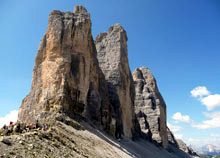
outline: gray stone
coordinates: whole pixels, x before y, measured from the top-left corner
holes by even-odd
[[[104,76],[99,66],[96,56],[96,50],[91,33],[91,23],[90,16],[84,7],[80,6],[76,6],[73,13],[69,12],[53,11],[50,13],[47,31],[40,44],[38,52],[36,56],[32,82],[31,92],[28,95],[23,101],[19,111],[18,121],[27,123],[36,122],[37,119],[42,120],[47,117],[53,111],[64,111],[65,113],[73,115],[78,114],[97,124],[103,124],[103,126],[108,126],[105,124],[109,124],[110,120],[109,106],[107,90]]]
[[[52,140],[60,150],[53,150],[61,155],[57,156],[55,152],[55,157],[62,157],[71,150],[77,157],[90,157],[78,151],[86,152],[93,155],[89,156],[94,157],[100,154],[105,157],[102,151],[114,151],[106,148],[110,144],[104,138],[102,144],[107,144],[99,149],[101,152],[97,154],[94,149],[100,141],[96,135],[100,136],[100,133],[90,127],[91,123],[106,130],[113,135],[119,130],[127,137],[131,138],[136,131],[166,148],[169,142],[177,147],[188,153],[192,152],[190,148],[186,147],[182,142],[177,142],[172,133],[166,126],[166,105],[157,87],[156,81],[152,74],[148,69],[144,67],[136,69],[133,74],[133,79],[131,74],[128,61],[127,40],[126,31],[118,24],[111,26],[107,32],[101,33],[97,36],[94,43],[91,33],[91,24],[90,15],[83,6],[76,6],[73,13],[69,12],[53,11],[50,14],[46,33],[43,37],[36,56],[32,82],[31,91],[23,101],[19,111],[18,120],[22,122],[21,127],[21,131],[25,132],[25,125],[29,123],[35,123],[37,119],[41,124],[47,122],[47,125],[54,126],[45,133],[45,131],[30,132],[22,135],[22,139],[10,137],[5,138],[0,136],[0,142],[10,145],[12,141],[13,146],[24,146],[31,150],[41,146],[41,155],[45,155],[44,151],[49,151],[51,154],[52,149],[42,148],[42,144],[48,146],[52,145]],[[138,156],[145,152],[146,147],[157,148],[146,141],[144,142],[148,144],[140,150],[137,148],[142,147],[143,143],[135,145],[134,150],[138,149]],[[77,120],[84,117],[82,124],[88,124],[84,127],[80,123],[73,121],[77,115]],[[93,139],[87,136],[90,130],[96,133]],[[160,148],[161,153],[167,154],[167,158],[170,153]],[[7,145],[1,144],[4,148],[0,148],[1,152],[5,151]],[[0,130],[1,135],[9,131],[7,130]],[[76,151],[71,149],[76,149],[77,144],[81,146]],[[132,151],[132,147],[128,144],[128,150]],[[122,143],[128,140],[123,138]],[[150,154],[146,152],[143,157]],[[89,127],[89,130],[85,130],[85,127]],[[153,155],[157,154],[156,149]],[[86,147],[84,151],[82,145]],[[160,157],[160,154],[154,157]],[[87,146],[90,146],[90,150]]]
[[[173,146],[178,147],[177,141],[176,140],[173,134],[167,126],[167,128],[168,142],[173,145]]]
[[[150,138],[160,144],[165,148],[169,147],[168,146],[167,130],[166,121],[166,105],[158,89],[156,81],[154,77],[148,68],[144,67],[140,67],[142,68],[137,68],[133,73],[133,77],[135,88],[136,97],[135,98],[135,113],[139,123],[140,128],[142,135],[143,135],[149,139]]]
[[[190,155],[194,156],[198,156],[198,155],[193,149],[189,147],[180,139],[176,139],[175,137],[168,127],[167,128],[168,140],[169,144],[170,144],[178,148],[186,153],[188,153]]]
[[[87,14],[87,11],[85,7],[81,6],[75,6],[74,9],[73,13],[74,12],[75,14],[79,13],[78,14],[82,13],[80,14]]]
[[[181,139],[176,139],[178,147],[178,148],[187,153],[191,155],[198,155],[192,150],[194,149],[192,149],[185,144]]]
[[[11,145],[11,141],[9,139],[2,137],[0,137],[0,142],[1,142],[7,145]]]
[[[124,135],[128,137],[132,137],[132,134],[134,130],[134,126],[133,122],[134,116],[134,104],[133,106],[134,98],[134,92],[132,76],[130,70],[128,61],[127,42],[127,37],[126,32],[119,23],[109,27],[109,31],[104,33],[100,33],[96,38],[95,42],[97,51],[97,56],[100,67],[105,76],[105,79],[107,83],[108,91],[110,99],[109,99],[116,118],[116,122],[118,122],[123,130]]]

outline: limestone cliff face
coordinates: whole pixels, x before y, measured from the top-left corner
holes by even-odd
[[[156,81],[149,69],[142,67],[135,70],[132,75],[129,68],[126,31],[118,24],[111,26],[107,32],[99,34],[94,42],[91,33],[91,24],[90,15],[84,7],[80,6],[76,6],[73,13],[56,11],[51,12],[48,22],[48,27],[46,33],[40,43],[39,49],[36,56],[32,82],[31,91],[22,102],[19,112],[18,120],[25,123],[31,123],[37,120],[44,120],[48,119],[51,120],[59,114],[71,116],[74,115],[79,115],[84,117],[99,127],[102,127],[114,135],[117,130],[121,132],[127,137],[131,138],[137,131],[144,136],[161,144],[164,148],[168,148],[168,138],[172,145],[179,147],[188,153],[190,150],[180,143],[177,142],[171,132],[167,129],[166,120],[166,105],[157,87]]]
[[[85,8],[81,6],[76,6],[73,13],[69,12],[52,11],[49,17],[47,31],[42,40],[35,60],[35,66],[33,72],[33,77],[31,91],[27,97],[23,101],[20,110],[18,120],[25,122],[30,122],[40,118],[45,112],[49,112],[56,109],[61,109],[69,113],[78,113],[95,122],[99,123],[103,123],[102,119],[108,120],[109,113],[109,108],[108,97],[106,89],[104,76],[98,65],[98,62],[96,56],[96,50],[91,33],[91,22],[90,17]],[[104,112],[106,118],[102,117]]]
[[[168,146],[167,130],[166,121],[166,105],[158,89],[155,78],[154,77],[148,68],[144,67],[140,67],[142,68],[137,68],[133,73],[133,77],[135,88],[135,113],[139,123],[141,131],[149,138],[149,137],[156,141],[158,143],[163,145],[163,147],[167,148]]]
[[[134,92],[132,76],[130,70],[128,61],[127,42],[127,37],[126,32],[119,24],[115,24],[109,28],[109,32],[102,33],[97,36],[95,41],[97,52],[97,56],[100,67],[105,76],[107,84],[109,94],[109,98],[112,109],[117,121],[123,130],[124,135],[130,137],[132,136],[132,132],[134,129],[134,125],[133,121],[134,117]]]

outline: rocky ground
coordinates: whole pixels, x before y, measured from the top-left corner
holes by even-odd
[[[168,158],[187,157],[191,157],[185,153],[174,147],[170,146],[169,152],[161,147],[159,147],[149,142],[144,140],[140,140],[132,141],[124,137],[120,142],[116,140],[111,136],[107,134],[103,131],[95,128],[89,124],[84,121],[79,122],[72,119],[66,116],[60,116],[56,117],[56,121],[52,121],[48,122],[50,128],[46,131],[38,130],[32,130],[32,131],[20,134],[15,134],[8,136],[0,136],[0,158],[36,158],[34,157],[42,158],[51,158],[60,157],[58,158],[76,157],[81,158],[79,157],[104,158],[110,158],[114,157],[121,158],[128,158],[133,157],[144,158],[148,157],[153,158],[162,158],[160,157]]]

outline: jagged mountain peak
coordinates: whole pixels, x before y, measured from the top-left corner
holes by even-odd
[[[77,14],[81,14],[79,13],[84,14],[88,14],[87,10],[84,6],[80,5],[76,6],[75,5],[73,13]]]
[[[24,150],[18,152],[21,156],[29,157],[38,151],[39,157],[45,157],[44,150],[40,151],[41,147],[40,142],[44,144],[46,149],[53,151],[46,155],[63,157],[61,156],[72,157],[76,154],[79,157],[153,157],[157,158],[162,155],[166,158],[189,157],[191,156],[179,150],[177,146],[169,145],[166,121],[166,105],[157,87],[156,81],[153,75],[148,68],[144,67],[138,68],[131,74],[128,58],[127,39],[128,41],[126,30],[119,24],[115,24],[109,27],[108,32],[99,33],[94,42],[91,32],[91,22],[90,15],[84,6],[76,6],[73,12],[62,12],[57,10],[50,12],[48,23],[48,27],[46,32],[42,39],[36,56],[31,89],[29,94],[23,100],[19,112],[18,121],[15,128],[10,127],[6,127],[0,131],[3,136],[0,140],[0,151],[3,152],[8,147],[6,142],[10,142],[9,150],[13,151],[24,146]],[[38,131],[28,133],[27,129],[17,130],[17,124],[27,125],[28,129],[30,124],[34,124],[39,121],[41,124],[49,126],[49,131]],[[30,141],[37,145],[32,145],[28,148]],[[128,152],[117,146],[123,146]],[[71,154],[65,155],[66,152]],[[137,142],[133,142],[134,138]]]

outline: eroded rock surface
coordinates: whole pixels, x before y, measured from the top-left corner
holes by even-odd
[[[49,112],[57,109],[65,111],[69,113],[78,113],[94,122],[101,123],[104,119],[106,123],[109,119],[109,106],[107,92],[105,84],[105,79],[103,74],[99,67],[96,55],[96,50],[91,33],[91,24],[90,15],[83,6],[76,6],[73,13],[69,12],[51,11],[49,18],[47,31],[42,40],[35,60],[35,66],[33,72],[33,77],[31,91],[28,96],[24,99],[20,108],[18,120],[24,122],[32,122],[44,116],[45,112]],[[105,118],[103,118],[103,113],[105,113]]]
[[[166,105],[157,87],[156,81],[154,77],[148,68],[144,67],[140,67],[142,68],[137,68],[133,73],[133,77],[135,88],[135,113],[139,122],[141,130],[145,136],[146,135],[149,139],[149,137],[156,141],[158,143],[163,145],[163,147],[167,148],[168,146],[167,130],[166,121]]]
[[[181,139],[176,139],[178,147],[178,148],[186,153],[190,154],[191,155],[198,156],[197,153],[194,152],[192,148],[188,147]]]
[[[178,145],[174,135],[173,134],[170,130],[171,129],[167,128],[168,142],[173,145],[173,146],[178,147]]]
[[[117,122],[122,129],[125,136],[131,137],[134,129],[133,118],[134,120],[134,92],[132,76],[130,70],[128,60],[127,41],[127,37],[126,32],[119,24],[115,24],[109,28],[108,32],[101,33],[97,36],[95,41],[97,52],[97,56],[100,67],[105,76],[107,84],[110,99],[110,103],[112,107],[113,112],[115,115]]]
[[[10,157],[11,158],[35,158],[33,157],[42,158],[50,157],[53,158],[96,158],[151,158],[190,158],[190,156],[177,148],[173,148],[173,152],[169,152],[163,148],[159,148],[153,144],[145,140],[136,141],[132,141],[128,139],[124,139],[119,142],[114,139],[114,138],[99,130],[95,129],[86,122],[82,121],[78,122],[66,116],[55,113],[55,117],[50,115],[50,125],[47,131],[41,130],[30,131],[25,133],[1,137],[0,135],[0,157],[6,158]]]
[[[38,131],[29,135],[23,134],[21,138],[16,138],[16,132],[12,132],[8,137],[7,130],[0,132],[4,135],[0,139],[1,152],[4,156],[8,154],[15,155],[14,150],[24,148],[18,152],[25,157],[32,155],[50,156],[61,157],[72,157],[72,155],[80,157],[160,157],[162,153],[166,157],[189,157],[184,151],[189,153],[192,151],[182,143],[176,141],[171,131],[167,129],[166,122],[166,105],[157,87],[156,81],[149,69],[142,67],[135,70],[132,77],[130,70],[128,61],[127,40],[126,31],[118,24],[111,26],[107,32],[99,34],[94,43],[91,33],[91,24],[90,15],[84,7],[80,6],[76,6],[73,12],[52,11],[49,17],[47,31],[40,44],[35,61],[31,91],[23,101],[19,111],[18,119],[24,126],[37,120],[52,127],[48,133]],[[106,135],[100,131],[94,128],[94,124],[104,128],[113,135],[119,131],[127,137],[131,138],[138,131],[141,135],[162,145],[164,148],[168,148],[168,138],[171,143],[171,148],[174,153],[169,153],[166,149],[156,148],[159,146],[142,139],[137,142],[133,142],[125,137],[121,142],[112,141],[112,136]],[[72,115],[80,115],[80,121],[76,123]],[[89,128],[83,132],[86,128],[82,128],[81,124],[86,124]],[[6,153],[6,149],[10,146],[10,152]],[[46,146],[45,150],[42,150],[42,144]],[[6,142],[6,137],[12,144]],[[36,146],[30,144],[35,141]],[[122,144],[125,148],[120,148]],[[40,155],[37,151],[41,151]]]

